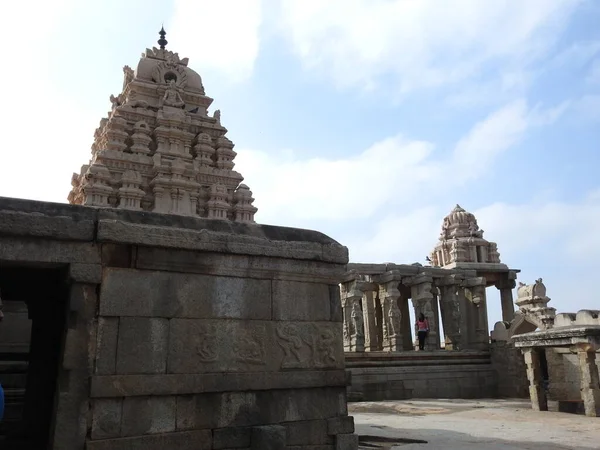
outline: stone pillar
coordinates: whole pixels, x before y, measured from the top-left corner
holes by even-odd
[[[464,280],[463,285],[466,289],[466,300],[465,305],[468,310],[466,316],[468,319],[466,324],[468,333],[466,343],[467,349],[485,351],[489,349],[489,331],[487,313],[487,309],[486,294],[485,290],[486,286],[486,280],[483,276]]]
[[[434,297],[432,293],[432,286],[433,278],[423,274],[403,280],[404,284],[411,286],[411,294],[416,321],[420,313],[423,313],[429,324],[429,331],[426,343],[426,350],[439,350],[440,346],[439,331],[439,322],[437,304],[434,305]]]
[[[379,337],[377,327],[376,308],[374,292],[372,287],[368,287],[363,290],[364,293],[362,299],[362,309],[364,317],[364,347],[365,351],[377,351],[380,347]]]
[[[513,299],[513,294],[512,290],[516,287],[516,280],[508,278],[503,280],[495,284],[496,288],[500,291],[501,301],[502,316],[502,320],[509,323],[514,319],[515,311]]]
[[[400,292],[398,288],[399,281],[390,281],[380,285],[379,296],[382,305],[383,321],[382,319],[383,335],[382,347],[384,351],[400,351],[403,349],[402,340],[402,331],[401,327],[402,319],[402,315],[398,305],[398,300],[400,297]]]
[[[359,288],[357,280],[354,280],[343,284],[342,296],[344,343],[344,350],[348,352],[363,352],[365,335],[364,330],[364,316],[362,310],[362,303],[363,293]]]
[[[527,376],[529,383],[529,391],[532,409],[536,411],[547,411],[548,407],[546,395],[543,385],[543,379],[540,361],[540,350],[533,348],[524,348],[522,350],[526,365]]]
[[[595,417],[600,417],[600,381],[598,367],[596,364],[596,353],[593,347],[586,346],[577,348],[579,358],[581,386],[581,396],[584,403],[584,407],[586,416]]]
[[[459,279],[454,275],[436,281],[440,289],[440,306],[442,322],[444,330],[445,350],[459,350],[462,348],[461,341],[461,325],[462,319],[460,305],[458,295],[459,285],[462,280]]]

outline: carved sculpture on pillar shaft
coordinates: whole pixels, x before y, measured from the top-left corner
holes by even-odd
[[[364,318],[364,341],[365,351],[376,351],[380,350],[379,334],[377,328],[376,305],[374,295],[374,286],[370,285],[360,289],[364,292],[362,302],[362,310]]]
[[[461,335],[461,326],[462,318],[458,292],[462,280],[452,275],[437,281],[440,291],[440,309],[443,327],[445,335],[445,350],[462,350]]]
[[[432,287],[433,278],[424,274],[413,277],[409,277],[402,280],[404,284],[411,287],[411,295],[414,309],[415,319],[422,313],[429,323],[429,332],[426,341],[426,349],[430,351],[433,350],[439,350],[440,344],[438,310],[436,300],[432,292],[433,286]]]
[[[362,310],[362,304],[363,292],[359,289],[358,282],[355,280],[342,284],[341,294],[343,314],[343,324],[344,350],[350,352],[364,352],[364,316]]]
[[[398,306],[398,300],[400,297],[400,292],[398,288],[399,281],[391,281],[380,285],[379,296],[382,303],[383,320],[382,324],[383,330],[383,341],[382,346],[384,351],[402,351],[402,332],[401,328],[402,318],[401,312]]]

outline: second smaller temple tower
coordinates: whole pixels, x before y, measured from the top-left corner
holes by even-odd
[[[456,206],[444,219],[438,243],[435,247],[430,256],[432,266],[449,269],[454,268],[480,268],[484,265],[494,269],[507,269],[506,265],[501,263],[496,243],[490,242],[483,238],[484,231],[480,229],[474,215],[464,210],[460,205]]]

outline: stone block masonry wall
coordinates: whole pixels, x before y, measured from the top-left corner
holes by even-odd
[[[508,398],[528,398],[529,394],[528,383],[526,371],[526,367],[522,353],[520,349],[516,349],[512,343],[504,341],[493,341],[490,346],[490,351],[492,366],[497,373],[498,385],[498,396]]]
[[[354,401],[369,401],[398,400],[414,398],[463,398],[493,398],[497,396],[497,374],[491,365],[489,353],[483,352],[408,352],[389,354],[382,352],[347,353],[347,363],[352,375],[352,384],[349,388],[349,400]]]
[[[72,324],[66,336],[61,379],[55,421],[54,448],[99,450],[144,449],[271,449],[350,450],[358,447],[352,418],[347,415],[346,390],[349,380],[344,369],[341,305],[338,286],[347,262],[347,249],[321,234],[311,231],[170,216],[0,199],[0,261],[35,262],[41,259],[69,265],[73,284]]]

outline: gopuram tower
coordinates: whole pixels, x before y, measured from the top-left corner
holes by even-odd
[[[459,204],[444,218],[439,240],[430,256],[431,263],[433,267],[474,269],[485,267],[495,269],[506,270],[507,266],[501,263],[496,242],[490,242],[483,238],[484,231],[480,229],[474,215],[464,210]]]
[[[88,164],[83,165],[79,174],[73,174],[71,191],[68,197],[69,203],[100,207],[107,207],[228,220],[239,222],[253,223],[256,210],[251,190],[244,184],[242,175],[233,170],[235,154],[233,142],[226,137],[227,129],[221,125],[220,111],[216,110],[210,117],[207,111],[214,99],[206,96],[200,75],[188,67],[188,59],[166,49],[165,31],[160,29],[159,48],[145,49],[135,71],[125,65],[122,92],[116,96],[111,95],[112,108],[95,132],[91,158]]]

